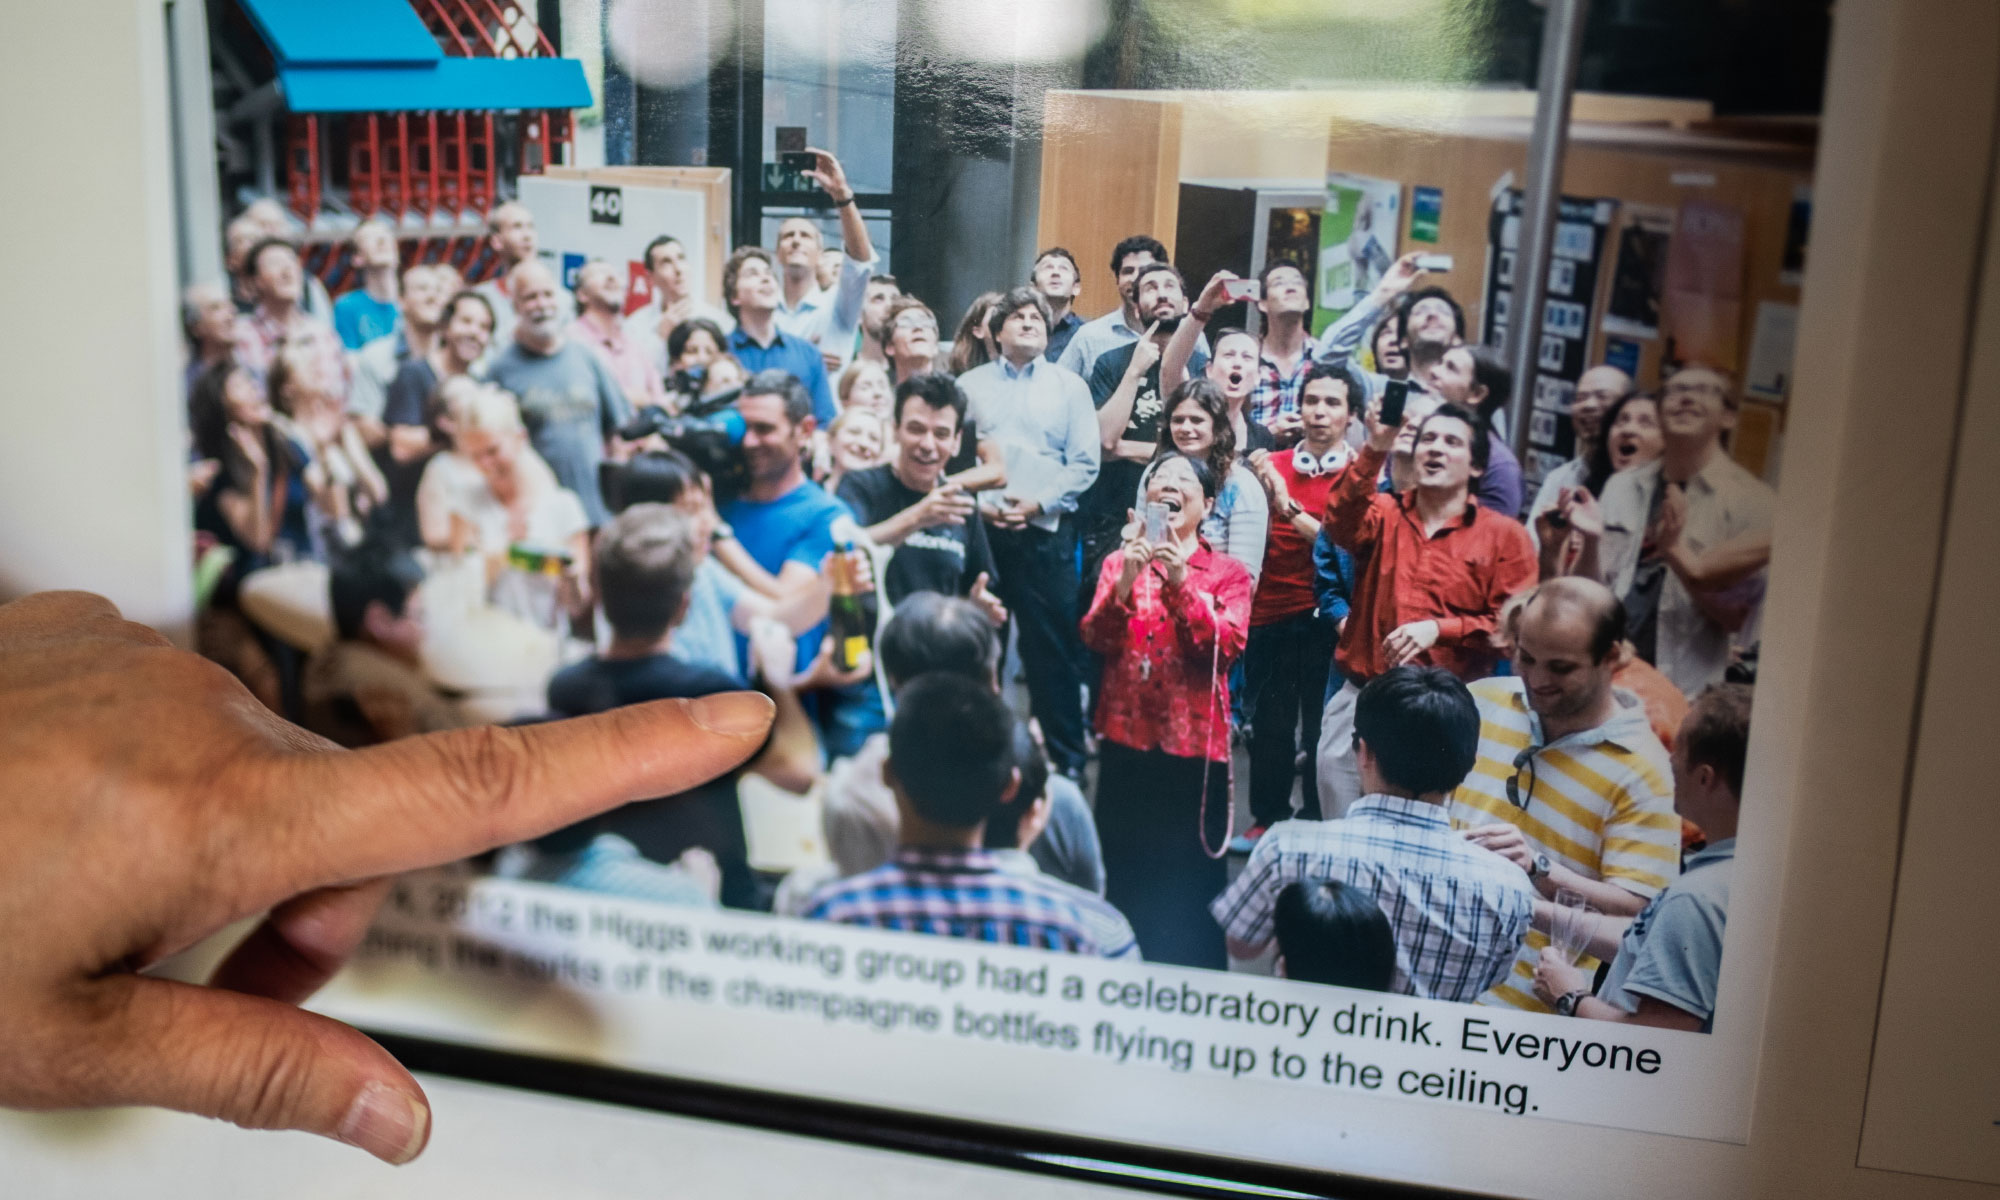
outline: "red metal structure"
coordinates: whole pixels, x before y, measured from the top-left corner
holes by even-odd
[[[288,206],[311,229],[334,182],[324,177],[327,147],[344,143],[345,201],[362,218],[379,216],[398,228],[405,262],[444,262],[455,266],[471,283],[491,272],[482,226],[499,190],[495,113],[491,111],[381,112],[322,117],[308,113],[286,116],[283,185]],[[556,57],[555,48],[521,6],[496,0],[408,0],[445,55],[460,58]],[[529,109],[517,113],[519,173],[536,174],[561,161],[574,139],[574,117],[568,109]],[[330,246],[320,253],[308,252],[308,265],[336,292],[346,283],[342,249]]]

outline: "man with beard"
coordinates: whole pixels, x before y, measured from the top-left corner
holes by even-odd
[[[495,207],[488,215],[488,249],[500,260],[500,271],[493,277],[473,289],[486,298],[497,318],[492,343],[497,347],[504,347],[512,341],[516,309],[512,301],[512,272],[521,264],[537,261],[539,241],[533,215],[522,203],[510,200]],[[557,307],[562,321],[566,322],[577,311],[573,295],[557,281]]]
[[[745,424],[741,450],[751,479],[743,494],[720,505],[718,511],[730,531],[758,565],[775,577],[780,593],[776,601],[789,607],[802,591],[824,592],[820,566],[834,548],[834,521],[852,517],[846,507],[805,476],[801,457],[817,426],[813,398],[795,375],[780,369],[759,371],[746,383],[735,406]],[[823,619],[799,638],[798,667],[811,665],[828,627]]]
[[[728,336],[726,349],[753,375],[774,369],[785,372],[800,382],[808,394],[815,425],[830,424],[837,412],[824,363],[818,349],[805,337],[783,330],[777,319],[781,297],[771,255],[758,246],[739,247],[730,257],[723,271],[724,296],[738,325]]]
[[[564,293],[547,267],[530,259],[513,268],[506,280],[516,320],[513,340],[495,355],[487,378],[517,399],[534,448],[547,463],[560,483],[581,498],[591,527],[597,527],[609,518],[599,487],[599,465],[607,458],[623,455],[615,432],[631,419],[631,408],[615,377],[595,353],[568,335]]]
[[[1032,289],[1018,288],[1004,296],[989,319],[1001,356],[961,376],[971,422],[1004,456],[1005,490],[987,493],[981,502],[1005,602],[1019,624],[1020,657],[1027,676],[1033,712],[1043,728],[1052,762],[1065,774],[1079,775],[1085,763],[1075,528],[1071,514],[1099,474],[1100,435],[1087,385],[1070,370],[1046,360],[1047,305]]]
[[[1162,358],[1189,311],[1183,281],[1178,269],[1162,261],[1140,268],[1131,286],[1144,335],[1100,354],[1088,378],[1102,448],[1102,464],[1095,482],[1079,503],[1078,530],[1083,549],[1081,605],[1086,606],[1095,593],[1098,570],[1106,556],[1122,542],[1121,532],[1138,491],[1143,468],[1155,455],[1169,387],[1163,385]],[[1189,343],[1190,371],[1204,368],[1207,357],[1198,343]]]
[[[1031,284],[1049,307],[1051,320],[1046,358],[1058,362],[1074,336],[1084,323],[1073,309],[1074,300],[1080,291],[1080,272],[1073,254],[1065,247],[1055,246],[1042,251],[1035,260],[1031,272]]]
[[[598,354],[634,408],[647,405],[665,407],[667,402],[663,373],[655,370],[645,346],[629,338],[622,317],[627,285],[622,270],[603,260],[592,260],[579,269],[576,276],[579,311],[574,328],[575,336]]]
[[[1110,263],[1121,304],[1101,316],[1085,323],[1077,330],[1056,361],[1085,379],[1090,378],[1099,357],[1109,350],[1138,340],[1149,322],[1141,313],[1136,290],[1137,277],[1146,267],[1169,262],[1165,246],[1150,236],[1134,235],[1121,240],[1113,250]]]
[[[1613,686],[1613,677],[1630,656],[1624,610],[1610,590],[1595,581],[1567,576],[1540,584],[1510,615],[1515,675],[1472,683],[1481,721],[1478,761],[1452,798],[1453,819],[1472,841],[1515,862],[1539,893],[1537,927],[1521,945],[1511,972],[1481,1000],[1548,1012],[1550,1008],[1534,995],[1533,976],[1548,926],[1547,909],[1559,890],[1575,891],[1599,912],[1615,917],[1633,917],[1680,874],[1680,823],[1673,807],[1673,770],[1638,698]],[[1577,965],[1594,972],[1597,963],[1587,957]]]
[[[881,574],[884,594],[892,606],[918,590],[968,596],[999,626],[1006,620],[1006,609],[988,588],[995,572],[983,522],[978,518],[974,494],[944,478],[945,465],[957,452],[967,404],[964,393],[950,377],[932,372],[906,380],[896,387],[893,420],[897,453],[889,463],[845,475],[837,492],[876,545],[892,551]]]
[[[819,349],[826,374],[837,374],[852,354],[856,332],[861,322],[867,284],[876,267],[874,251],[854,193],[836,156],[822,150],[811,150],[818,162],[814,169],[801,173],[824,189],[839,214],[844,252],[838,278],[831,287],[821,287],[817,274],[825,244],[818,223],[803,217],[787,218],[779,228],[776,262],[783,274],[783,293],[775,310],[775,322],[784,333],[803,339]]]
[[[870,361],[890,368],[890,362],[884,348],[889,340],[887,322],[892,305],[904,297],[894,276],[879,274],[869,279],[862,310],[861,328],[854,355],[854,361]]]
[[[1468,682],[1489,675],[1499,655],[1491,638],[1506,600],[1533,585],[1539,572],[1533,545],[1518,521],[1483,508],[1471,496],[1475,478],[1487,465],[1488,435],[1476,415],[1456,405],[1442,405],[1416,428],[1413,451],[1414,482],[1406,492],[1380,492],[1376,481],[1403,428],[1381,424],[1377,407],[1367,410],[1368,441],[1332,487],[1323,522],[1332,543],[1352,555],[1357,565],[1351,611],[1334,658],[1344,683],[1325,706],[1317,758],[1320,804],[1326,816],[1341,816],[1361,793],[1354,752],[1354,703],[1362,686],[1388,669],[1408,663],[1444,667]]]

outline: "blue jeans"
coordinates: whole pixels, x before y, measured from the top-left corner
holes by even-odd
[[[1324,694],[1337,638],[1334,624],[1309,610],[1250,629],[1242,660],[1245,676],[1243,699],[1244,722],[1249,728],[1249,805],[1254,824],[1266,826],[1291,817],[1290,796],[1299,746],[1318,747]],[[1301,818],[1318,820],[1321,814],[1315,772],[1307,771],[1303,777]]]
[[[1018,648],[1025,671],[1033,715],[1039,721],[1052,764],[1061,770],[1080,770],[1086,761],[1081,697],[1083,648],[1078,630],[1078,570],[1075,557],[1075,533],[1067,515],[1053,532],[1031,527],[1011,530],[988,527],[989,544],[998,573],[997,591],[1018,626]]]

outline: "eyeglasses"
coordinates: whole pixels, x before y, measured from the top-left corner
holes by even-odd
[[[1506,782],[1507,799],[1518,808],[1525,810],[1533,796],[1537,777],[1534,759],[1537,749],[1531,746],[1518,754],[1513,761],[1514,773]],[[1527,775],[1528,783],[1525,794],[1519,785],[1523,773]]]

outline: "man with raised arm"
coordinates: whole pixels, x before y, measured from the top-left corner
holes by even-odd
[[[825,244],[817,223],[804,217],[787,218],[779,228],[776,260],[783,276],[783,290],[775,314],[778,328],[819,348],[826,374],[837,374],[851,357],[862,316],[868,282],[878,263],[854,192],[837,157],[825,150],[810,150],[817,158],[816,168],[802,173],[825,191],[839,215],[844,254],[837,281],[829,288],[821,288],[816,273]]]
[[[1414,485],[1402,493],[1381,493],[1376,482],[1401,429],[1380,423],[1377,407],[1367,410],[1368,440],[1331,491],[1323,521],[1334,544],[1352,555],[1357,565],[1350,614],[1335,656],[1344,683],[1325,706],[1318,752],[1319,796],[1323,812],[1340,816],[1360,793],[1353,750],[1353,703],[1363,685],[1389,668],[1409,663],[1442,666],[1468,681],[1489,675],[1500,654],[1491,637],[1507,598],[1533,585],[1539,572],[1533,546],[1519,521],[1483,509],[1472,494],[1474,479],[1487,463],[1487,432],[1475,414],[1452,404],[1433,410],[1416,429],[1413,448]]]

